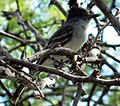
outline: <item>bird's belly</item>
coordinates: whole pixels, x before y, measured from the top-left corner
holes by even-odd
[[[87,39],[87,35],[86,34],[82,34],[82,36],[80,36],[76,34],[76,36],[72,36],[75,38],[70,38],[72,39],[68,42],[70,43],[65,44],[64,47],[69,48],[75,51],[76,52],[83,46]],[[78,34],[80,34],[79,32]],[[83,33],[84,33],[84,32],[83,31]]]
[[[77,36],[73,37],[75,38],[70,38],[72,39],[68,42],[70,43],[65,44],[64,47],[69,48],[75,51],[76,52],[83,46],[87,39],[87,35],[86,34],[81,37]],[[52,59],[47,59],[42,65],[48,66],[52,65],[54,61],[50,60]],[[65,56],[57,56],[59,55],[55,56],[54,57],[55,60],[60,60],[58,61],[65,59]]]

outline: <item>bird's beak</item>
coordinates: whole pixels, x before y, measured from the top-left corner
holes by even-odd
[[[100,14],[93,14],[89,15],[89,18],[94,18],[100,16]]]

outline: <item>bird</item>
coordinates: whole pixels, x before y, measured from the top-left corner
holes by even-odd
[[[76,52],[82,47],[87,40],[88,38],[88,36],[86,32],[90,22],[92,18],[98,17],[100,15],[98,14],[91,14],[86,10],[80,7],[72,7],[74,8],[70,8],[70,10],[68,12],[67,18],[65,23],[52,35],[48,41],[49,42],[45,45],[44,50],[47,49],[48,49],[55,46],[55,45],[60,44],[61,47],[69,48]],[[17,96],[15,95],[20,96],[21,93],[20,90],[23,90],[24,86],[22,85],[21,87],[21,85],[17,88],[21,88],[19,90],[17,89],[13,96],[12,101],[15,102],[16,102],[16,101],[18,97],[15,97]],[[46,60],[47,61],[42,62],[42,61],[41,57],[37,62],[36,64],[48,65],[53,63],[53,60],[51,58]],[[55,59],[60,58],[62,57],[59,56],[54,56]],[[20,94],[17,94],[18,93]]]
[[[86,10],[83,8],[78,7],[75,7],[71,8],[68,12],[67,19],[65,23],[52,35],[48,41],[48,42],[44,48],[44,49],[48,49],[52,47],[53,47],[58,44],[62,47],[69,48],[73,50],[75,52],[77,52],[84,44],[87,40],[88,39],[87,30],[87,29],[92,18],[98,17],[100,15],[98,14],[91,14]],[[54,56],[53,55],[54,59],[53,61],[52,58],[50,58],[43,62],[41,57],[38,61],[37,64],[41,64],[47,66],[51,66],[49,65],[53,64],[54,60],[61,60],[65,58],[62,56]]]

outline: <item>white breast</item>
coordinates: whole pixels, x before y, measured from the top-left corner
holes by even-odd
[[[80,21],[79,21],[75,23],[73,27],[74,28],[73,31],[74,29],[73,35],[69,42],[70,43],[68,43],[63,46],[71,49],[75,51],[76,52],[83,46],[86,41],[87,41],[88,37],[86,33],[86,31],[87,25],[86,24],[88,24],[88,23],[85,24],[84,21],[84,20]]]

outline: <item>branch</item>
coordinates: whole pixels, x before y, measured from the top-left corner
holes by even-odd
[[[120,44],[116,44],[112,45],[113,44],[108,44],[105,42],[106,43],[101,42],[97,42],[97,44],[101,46],[110,47],[114,49],[115,51],[116,49],[116,47],[120,47]]]
[[[65,84],[62,91],[62,98],[60,102],[60,106],[64,106],[63,105],[65,99],[66,93],[66,89],[69,81],[67,80],[65,83]]]
[[[82,95],[82,90],[83,92],[82,86],[79,82],[76,94],[74,98],[73,106],[77,106],[78,102],[79,102],[80,98]]]
[[[97,86],[97,84],[93,84],[92,88],[89,94],[89,97],[86,99],[88,103],[88,106],[90,106],[90,102],[92,97],[94,94],[95,89]]]
[[[13,65],[17,64],[15,65],[21,65],[22,67],[26,67],[32,70],[35,70],[39,72],[44,72],[52,74],[55,74],[65,78],[69,80],[75,81],[78,82],[88,82],[88,83],[92,82],[104,85],[120,85],[120,83],[117,83],[120,81],[116,81],[116,79],[109,80],[99,79],[92,78],[91,76],[78,76],[67,73],[61,70],[60,70],[49,68],[48,67],[36,64],[33,64],[25,61],[21,61],[21,60],[10,57],[8,57],[8,56],[4,58],[4,61],[9,61],[10,65],[15,64]],[[56,51],[57,49],[60,53],[61,55],[61,52],[59,51],[64,50],[65,50],[66,49],[61,49],[57,48]],[[70,55],[69,53],[69,56],[73,56],[74,52],[73,51]],[[63,53],[67,53],[64,51],[63,51]],[[53,53],[54,55],[54,51],[53,49]],[[1,62],[0,64],[3,65]],[[69,48],[68,50],[70,50]],[[116,70],[115,71],[116,73]]]
[[[30,31],[34,33],[35,37],[37,42],[44,46],[46,43],[46,41],[40,37],[39,32],[33,27],[29,21],[25,21],[21,20],[21,22],[27,26]]]
[[[115,75],[118,74],[118,70],[117,72],[116,68],[112,67],[114,66],[110,64],[107,60],[103,59],[102,62],[104,64],[105,64],[110,68],[111,68]],[[101,56],[103,57],[102,54]]]
[[[34,43],[36,41],[32,41],[24,40],[11,34],[6,32],[2,30],[0,32],[1,36],[2,35],[10,38],[20,42],[22,45],[26,45],[30,43]]]
[[[78,82],[83,83],[81,82],[89,83],[93,83],[109,86],[116,85],[120,86],[120,82],[119,79],[113,79],[107,80],[93,77],[92,75],[90,76],[78,76],[65,72],[61,70],[49,68],[48,67],[36,64],[34,64],[27,62],[22,61],[18,59],[12,58],[5,58],[5,60],[10,62],[11,66],[12,64],[16,65],[14,64],[19,65],[20,65],[24,67],[26,67],[32,70],[35,70],[40,72],[44,72],[52,74],[58,75],[69,80],[71,80],[75,82]]]
[[[21,15],[20,8],[18,0],[16,0],[17,10]]]
[[[12,96],[12,95],[5,85],[3,84],[1,80],[0,81],[0,86],[4,89],[2,90],[6,90],[5,91],[9,97],[10,99]]]
[[[111,23],[114,27],[116,29],[120,32],[120,23],[119,22],[111,12],[111,11],[104,2],[104,0],[92,0],[98,7],[105,15],[110,21]]]
[[[52,4],[56,4],[55,5],[65,16],[67,16],[67,13],[63,8],[60,3],[56,0],[51,0],[50,5]]]
[[[119,63],[120,63],[120,60],[116,58],[110,54],[108,53],[104,50],[100,52],[102,53],[109,57],[115,61]]]
[[[21,42],[22,43],[27,41],[25,40],[24,40],[13,35],[8,33],[1,30],[0,33],[0,34],[8,37],[17,41]]]
[[[60,47],[56,48],[52,48],[45,50],[40,51],[36,53],[30,57],[24,58],[23,61],[29,62],[33,62],[37,60],[42,57],[44,57],[44,61],[45,60],[48,58],[49,58],[50,55],[60,55],[65,56],[71,58],[76,54],[74,51],[68,48]]]
[[[2,11],[2,12],[4,16],[5,17],[9,18],[10,17],[17,17],[18,21],[19,24],[24,25],[32,32],[34,33],[36,40],[37,42],[38,40],[38,43],[42,44],[40,45],[45,45],[46,42],[45,41],[40,35],[39,37],[39,32],[30,24],[31,23],[26,20],[23,20],[19,13],[20,12],[15,11],[17,12],[8,12]],[[40,41],[40,42],[39,43],[39,41]]]
[[[96,106],[98,104],[103,104],[103,97],[107,92],[108,94],[109,88],[110,87],[105,87],[103,90],[102,94],[101,95],[98,100],[97,100],[93,106]]]

